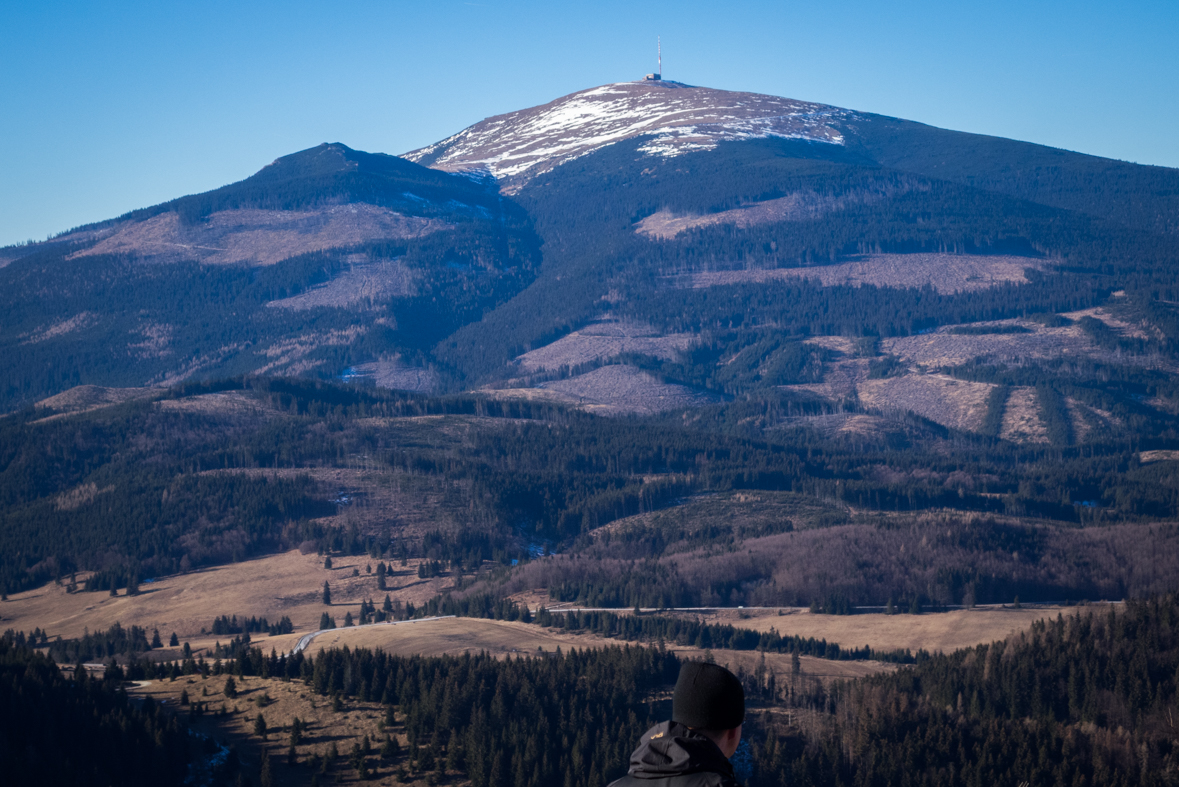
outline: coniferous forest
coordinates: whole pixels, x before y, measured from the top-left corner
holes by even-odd
[[[938,785],[1168,785],[1179,783],[1179,758],[1171,719],[1179,693],[1179,598],[1169,595],[1128,602],[1124,607],[1080,608],[999,642],[944,655],[927,656],[893,673],[830,685],[764,670],[740,671],[749,706],[740,769],[749,786],[895,784]],[[597,785],[621,775],[638,736],[670,711],[666,698],[681,661],[661,645],[535,654],[500,660],[484,655],[433,658],[393,656],[364,649],[325,650],[314,656],[266,656],[246,638],[235,639],[224,659],[163,663],[133,660],[128,667],[109,669],[105,679],[72,680],[10,631],[2,640],[4,706],[21,710],[20,721],[6,713],[7,742],[24,741],[33,731],[105,741],[103,752],[41,765],[54,774],[77,774],[81,783],[173,781],[200,747],[185,743],[185,710],[166,712],[150,702],[130,705],[118,681],[197,675],[257,676],[303,683],[319,696],[381,703],[388,731],[407,740],[408,748],[351,763],[360,774],[380,771],[392,757],[413,776],[443,780],[459,777],[479,787],[537,787],[548,784]],[[157,754],[132,764],[119,760],[118,753],[142,748]]]

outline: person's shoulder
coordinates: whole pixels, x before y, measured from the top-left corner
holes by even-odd
[[[735,779],[724,774],[713,772],[695,772],[691,773],[673,775],[657,779],[640,779],[628,774],[610,783],[607,787],[650,787],[654,784],[667,785],[667,787],[743,787]]]

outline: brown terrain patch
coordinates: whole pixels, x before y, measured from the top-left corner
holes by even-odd
[[[556,370],[563,366],[571,367],[628,353],[644,354],[664,359],[674,359],[678,353],[689,348],[698,338],[692,334],[679,334],[663,335],[650,325],[628,320],[605,319],[573,332],[550,344],[519,356],[515,362],[526,371]]]
[[[302,635],[319,628],[320,614],[328,611],[341,625],[347,612],[358,618],[360,601],[370,598],[379,606],[386,592],[376,589],[375,561],[366,556],[333,558],[333,569],[323,569],[323,557],[296,551],[162,578],[142,585],[140,595],[111,597],[105,592],[70,592],[53,584],[11,595],[0,607],[0,629],[31,630],[40,626],[52,639],[81,637],[85,630],[105,630],[118,621],[125,627],[137,624],[149,633],[156,628],[166,641],[172,632],[198,650],[212,648],[216,640],[228,641],[228,636],[201,635],[201,628],[211,631],[214,618],[223,615],[266,617],[273,624],[288,615],[295,626],[295,634],[279,636],[255,635],[255,643],[265,649],[290,650]],[[453,583],[448,576],[423,581],[417,577],[417,560],[404,567],[393,564],[393,574],[387,578],[391,598],[420,604]],[[326,607],[322,602],[323,581],[330,583],[333,604]],[[352,577],[353,568],[360,570],[360,576]],[[373,575],[364,569],[373,564]]]
[[[358,377],[369,378],[378,386],[394,390],[404,390],[425,393],[430,393],[438,389],[440,382],[438,374],[432,369],[406,365],[396,358],[365,363],[352,367],[351,372]]]
[[[83,311],[65,320],[21,336],[24,340],[21,344],[35,344],[89,328],[98,322],[99,316],[93,312]]]
[[[883,651],[902,649],[950,653],[960,649],[1002,640],[1013,634],[1027,629],[1036,621],[1074,612],[1076,608],[1046,606],[1033,608],[982,607],[973,609],[915,615],[860,614],[843,616],[814,614],[804,609],[784,608],[782,612],[753,610],[742,613],[730,611],[705,616],[705,620],[760,631],[776,630],[779,634],[823,639],[851,649],[867,646]]]
[[[654,239],[671,239],[687,230],[720,225],[731,225],[742,229],[768,223],[810,221],[851,206],[875,203],[909,189],[890,189],[886,190],[856,190],[837,197],[802,191],[780,197],[710,214],[695,214],[677,215],[665,209],[651,215],[635,224],[635,233]]]
[[[868,285],[897,288],[919,288],[929,285],[939,292],[948,293],[983,289],[1008,283],[1027,284],[1025,269],[1041,267],[1037,259],[1022,257],[917,253],[913,254],[870,254],[854,261],[806,267],[699,272],[667,278],[673,286],[698,289],[715,286],[809,279],[816,280],[823,286],[847,285],[852,286]]]
[[[256,376],[279,371],[287,375],[298,375],[323,365],[326,360],[310,360],[305,357],[321,347],[350,345],[359,337],[366,332],[367,328],[355,325],[348,328],[316,333],[310,333],[278,341],[266,348],[262,353],[270,361],[253,372]]]
[[[526,623],[469,618],[443,618],[382,625],[336,629],[316,637],[306,649],[310,653],[334,647],[379,649],[394,655],[450,656],[484,652],[500,658],[549,652],[623,645],[627,642],[586,633],[573,633],[557,628],[548,628]],[[829,680],[859,677],[893,669],[892,665],[871,661],[835,661],[803,656],[802,672],[805,676]],[[718,663],[752,672],[761,656],[759,652],[715,649],[709,652]],[[766,653],[766,667],[780,677],[790,673],[791,654]],[[670,644],[666,647],[684,659],[700,659],[706,655],[705,649]]]
[[[92,385],[81,385],[40,401],[35,405],[39,409],[51,410],[55,413],[41,420],[49,420],[121,404],[130,400],[148,398],[159,393],[158,389],[146,388],[110,388]]]
[[[144,388],[111,388],[93,385],[81,385],[37,402],[36,407],[53,410],[61,414],[82,412],[97,408],[115,405],[134,399],[148,397],[158,393],[156,389]]]
[[[999,437],[1015,442],[1048,442],[1047,430],[1041,419],[1039,405],[1034,387],[1012,387],[1004,409]]]
[[[804,343],[822,347],[829,350],[850,356],[855,354],[855,344],[854,340],[848,337],[840,336],[814,336],[805,340]]]
[[[1149,339],[1160,339],[1165,338],[1158,328],[1145,322],[1131,323],[1116,316],[1106,309],[1099,307],[1094,307],[1088,309],[1065,313],[1064,316],[1074,320],[1078,320],[1083,317],[1090,317],[1101,321],[1120,335],[1130,338]]]
[[[1162,461],[1179,461],[1179,451],[1175,450],[1152,450],[1139,453],[1139,459],[1140,463],[1145,464]]]
[[[54,501],[54,508],[59,511],[73,511],[90,504],[100,495],[114,490],[113,486],[99,488],[95,483],[89,482],[57,495]]]
[[[170,411],[200,413],[206,415],[230,418],[239,418],[245,416],[262,416],[272,411],[267,405],[246,393],[238,391],[230,391],[206,394],[178,399],[166,399],[156,402],[154,406]]]
[[[184,224],[176,213],[165,213],[143,221],[126,223],[91,248],[75,253],[71,258],[102,254],[133,254],[159,262],[195,260],[211,264],[247,264],[270,265],[294,256],[331,248],[346,247],[373,240],[415,238],[450,227],[446,223],[436,220],[402,215],[388,209],[366,204],[350,204],[305,211],[279,211],[251,209],[221,211],[196,224]]]
[[[988,396],[994,386],[986,383],[967,382],[942,375],[907,374],[903,376],[860,382],[857,387],[860,400],[864,405],[880,410],[900,410],[912,412],[948,427],[966,431],[975,431],[981,427],[986,414]]]
[[[341,698],[342,710],[333,711],[331,698],[318,695],[302,682],[247,676],[234,676],[237,696],[231,699],[224,694],[226,675],[204,677],[193,675],[176,679],[138,682],[129,692],[132,696],[149,696],[171,708],[179,709],[181,691],[187,691],[190,702],[206,703],[205,715],[191,722],[196,731],[235,745],[244,770],[256,779],[263,751],[269,755],[276,784],[310,784],[313,772],[306,764],[310,755],[324,756],[334,742],[341,757],[328,778],[334,783],[400,784],[394,773],[406,762],[405,754],[393,763],[383,762],[376,755],[387,734],[395,735],[404,752],[407,746],[401,715],[395,728],[381,729],[387,710],[378,702],[362,702],[354,698]],[[374,753],[368,759],[372,780],[362,783],[348,761],[353,744],[360,744],[367,734]],[[298,765],[292,768],[287,765],[290,730],[296,716],[307,726],[302,743],[297,747]],[[254,724],[259,712],[264,716],[268,731],[265,740],[253,734]],[[221,708],[225,709],[226,715],[218,715]],[[416,783],[411,776],[406,783]]]
[[[412,295],[414,291],[414,275],[400,260],[371,261],[364,255],[350,255],[351,268],[327,282],[297,295],[267,303],[267,307],[289,309],[298,311],[329,307],[338,308],[367,303],[371,307],[374,302],[379,303],[395,297]]]
[[[825,365],[822,382],[785,386],[784,389],[804,391],[836,400],[856,397],[860,384],[868,380],[869,368],[869,360],[865,358],[839,358]]]
[[[604,415],[649,414],[687,407],[697,407],[720,401],[717,395],[680,385],[663,383],[649,373],[628,365],[609,365],[567,379],[540,383],[531,388],[523,388],[486,390],[489,395],[501,399],[517,398],[555,402],[579,407],[587,411]]]
[[[932,366],[957,366],[979,357],[988,357],[1004,363],[1019,363],[1028,359],[1054,359],[1063,356],[1093,355],[1099,350],[1076,325],[1050,329],[1028,321],[1009,320],[977,324],[995,326],[1016,325],[1032,331],[1031,333],[1000,333],[973,335],[952,333],[952,327],[921,335],[887,339],[881,341],[881,352],[895,355],[909,362]]]

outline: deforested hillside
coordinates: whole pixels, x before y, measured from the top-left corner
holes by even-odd
[[[0,407],[10,409],[81,384],[115,387],[167,385],[186,380],[253,372],[315,377],[366,376],[361,364],[395,361],[443,384],[442,375],[431,369],[430,347],[463,324],[476,320],[532,281],[540,260],[529,217],[488,183],[433,171],[392,156],[367,154],[334,143],[284,157],[252,177],[212,192],[183,198],[26,247],[0,271],[4,294],[0,331]]]
[[[984,429],[986,387],[1042,388],[1065,403],[1070,429],[1053,429],[1051,439],[1066,445],[1135,432],[1134,424],[1175,411],[1172,383],[1179,370],[1174,195],[1179,179],[1173,169],[1140,166],[807,102],[654,80],[601,86],[486,120],[401,158],[328,144],[281,158],[245,180],[69,232],[43,243],[3,250],[0,407],[10,409],[79,385],[156,386],[249,373],[358,381],[423,392],[478,390],[492,397],[561,402],[607,416],[705,408],[737,396],[787,389],[839,407],[849,401],[880,413],[913,413],[946,427],[1034,443],[1048,428],[1016,407],[1007,429]],[[977,394],[943,407],[937,400],[947,375]],[[591,339],[608,323],[645,341]]]
[[[611,606],[846,603],[926,605],[1116,597],[1171,589],[1176,557],[1176,464],[1161,447],[1174,441],[1173,423],[1142,420],[1155,434],[1126,442],[1116,438],[1071,445],[1046,441],[1023,445],[952,430],[908,415],[874,415],[851,406],[834,412],[819,400],[788,397],[748,398],[634,418],[604,418],[555,401],[463,395],[435,397],[348,385],[248,377],[128,396],[83,390],[78,397],[56,397],[0,421],[0,588],[10,593],[53,580],[89,592],[134,593],[151,578],[288,550],[436,561],[457,592],[477,581],[482,592],[540,591],[556,599]]]

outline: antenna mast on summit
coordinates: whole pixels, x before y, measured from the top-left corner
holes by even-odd
[[[657,36],[657,44],[658,64],[657,73],[661,80],[661,37]]]

